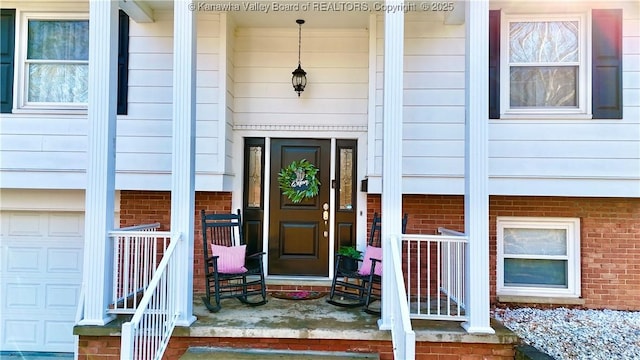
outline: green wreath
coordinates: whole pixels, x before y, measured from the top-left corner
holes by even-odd
[[[279,186],[285,196],[294,203],[298,203],[305,199],[315,197],[318,193],[320,183],[316,177],[319,169],[305,159],[298,161],[294,161],[288,166],[280,170],[278,177]]]

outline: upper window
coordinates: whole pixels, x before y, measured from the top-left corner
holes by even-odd
[[[0,52],[0,64],[3,72],[0,78],[0,113],[10,113],[24,109],[37,109],[49,112],[86,110],[88,99],[88,16],[66,13],[49,14],[24,12],[17,22],[15,9],[0,9],[0,42],[3,46]],[[120,9],[118,25],[118,66],[117,115],[127,115],[128,98],[129,16]]]
[[[19,107],[23,108],[70,109],[79,109],[86,108],[88,95],[88,70],[89,24],[88,19],[70,15],[52,17],[33,14],[25,14],[23,21],[23,39],[21,89],[19,103]]]
[[[497,295],[566,297],[580,297],[580,220],[576,218],[540,218],[498,217],[497,222]]]
[[[510,80],[501,82],[503,114],[586,114],[588,89],[586,45],[583,17],[578,15],[559,18],[530,16],[507,16],[503,22],[502,59],[501,78]]]

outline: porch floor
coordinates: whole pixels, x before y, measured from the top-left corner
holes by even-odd
[[[210,313],[199,298],[194,297],[194,315],[198,318],[190,327],[176,327],[172,336],[180,337],[263,338],[362,340],[369,341],[374,340],[391,341],[391,331],[379,331],[377,322],[379,317],[365,313],[361,308],[342,308],[326,303],[326,297],[310,300],[288,300],[276,298],[269,295],[267,304],[256,307],[247,306],[234,299],[223,300],[221,310],[217,313]],[[469,334],[461,327],[460,322],[447,321],[412,320],[417,342],[448,342],[498,344],[514,344],[520,342],[516,335],[493,319],[491,324],[496,334],[488,335]],[[119,336],[122,323],[128,321],[131,316],[122,316],[104,326],[76,326],[73,334],[87,336]]]

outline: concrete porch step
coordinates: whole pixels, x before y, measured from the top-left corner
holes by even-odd
[[[180,357],[180,360],[256,360],[336,360],[360,360],[364,359],[379,360],[379,354],[369,353],[336,352],[328,351],[307,351],[285,350],[253,349],[219,348],[220,347],[190,347],[184,355]]]

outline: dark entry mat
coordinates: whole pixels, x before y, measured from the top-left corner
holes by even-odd
[[[326,295],[326,293],[317,291],[282,291],[280,292],[274,292],[270,293],[271,296],[277,298],[281,299],[294,300],[306,300],[317,299],[322,297]]]

